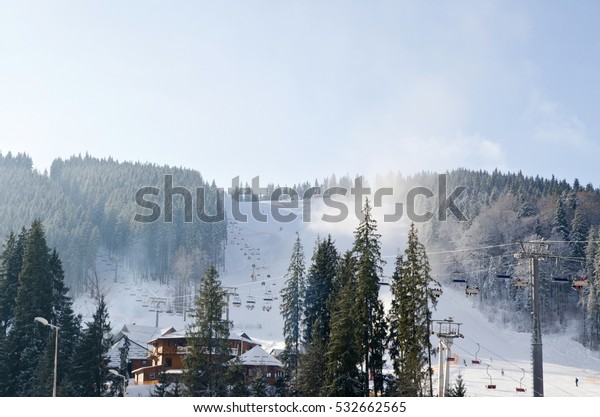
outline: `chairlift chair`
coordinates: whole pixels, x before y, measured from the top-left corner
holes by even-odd
[[[478,348],[475,354],[475,358],[471,360],[472,364],[480,364],[481,362],[480,358],[479,360],[478,358],[478,354],[480,350],[480,346],[478,342],[477,344]]]
[[[382,286],[388,286],[390,285],[389,280],[387,277],[381,277],[379,281],[379,285]]]
[[[465,289],[465,293],[467,296],[471,296],[471,295],[475,296],[479,294],[480,291],[478,286],[473,287],[469,287],[468,284]]]
[[[249,295],[246,300],[246,308],[249,310],[253,310],[255,306],[256,302],[255,297],[250,295]]]
[[[239,295],[237,296],[235,296],[233,300],[233,306],[236,307],[240,307],[242,303],[240,298]]]
[[[524,369],[521,368],[522,372],[522,377],[520,378],[519,387],[516,387],[516,392],[520,392],[521,393],[526,392],[526,389],[522,387],[522,382],[525,376],[525,372]]]
[[[455,263],[455,267],[453,272],[451,273],[452,277],[451,281],[454,283],[466,283],[466,279],[464,278],[464,274],[458,270],[458,268],[456,262]]]
[[[486,386],[487,389],[496,389],[496,384],[493,384],[493,381],[491,376],[489,372],[490,365],[488,365],[486,371],[490,379],[490,383],[487,385]]]
[[[518,289],[526,287],[528,284],[529,283],[525,281],[520,278],[519,278],[514,281],[513,286]]]
[[[578,291],[588,287],[589,284],[586,278],[582,277],[573,281],[572,286],[571,284],[572,288]]]
[[[273,295],[271,290],[267,290],[264,295],[263,300],[263,301],[268,302],[274,301],[273,300]]]
[[[439,298],[443,293],[442,289],[439,287],[435,287],[431,289],[431,294],[437,298]]]

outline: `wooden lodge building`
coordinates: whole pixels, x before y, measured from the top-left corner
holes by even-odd
[[[170,374],[182,374],[184,367],[184,358],[188,351],[186,330],[177,331],[170,327],[147,342],[150,347],[147,352],[146,365],[132,369],[132,373],[136,384],[152,384],[157,383],[160,374],[163,370]],[[267,383],[273,384],[278,376],[282,375],[283,367],[280,361],[270,355],[254,341],[244,333],[240,335],[230,335],[228,342],[231,358],[239,358],[246,375],[248,381],[252,380],[259,371],[263,374]]]

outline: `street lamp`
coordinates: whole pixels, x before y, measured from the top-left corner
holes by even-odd
[[[53,397],[56,397],[57,379],[57,371],[58,349],[58,336],[60,327],[54,325],[49,323],[45,318],[41,317],[35,317],[33,321],[38,322],[55,330],[55,341],[54,364],[54,368],[53,391]]]
[[[113,375],[116,376],[123,378],[123,396],[125,396],[126,390],[126,382],[127,378],[123,375],[118,372],[114,369],[109,369],[108,372]]]

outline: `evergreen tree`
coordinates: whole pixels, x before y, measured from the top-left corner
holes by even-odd
[[[0,332],[4,335],[13,318],[19,284],[19,275],[21,271],[23,261],[24,247],[27,235],[27,232],[24,228],[18,237],[11,231],[4,246],[4,250],[0,256]]]
[[[4,333],[0,332],[0,397],[8,396],[8,390],[11,384],[11,382],[8,377],[9,377],[9,368],[7,364],[5,359],[7,355],[7,351],[6,338]]]
[[[587,237],[587,228],[584,220],[580,211],[582,210],[576,209],[574,218],[571,227],[571,231],[569,237],[572,253],[571,251],[571,255],[576,258],[584,258],[586,254],[585,253],[586,244],[585,241]]]
[[[222,396],[226,394],[226,381],[223,377],[227,371],[227,363],[231,357],[228,346],[229,330],[229,324],[222,317],[226,304],[226,293],[221,284],[217,270],[212,265],[201,279],[199,292],[196,302],[196,317],[193,326],[189,328],[187,337],[189,353],[185,358],[185,372],[183,376],[183,381],[190,396]]]
[[[157,384],[156,384],[152,393],[151,394],[152,397],[180,397],[182,393],[181,392],[181,384],[179,379],[179,375],[171,375],[167,374],[163,368],[158,376]]]
[[[249,395],[249,391],[245,380],[246,376],[245,372],[238,357],[235,357],[229,364],[229,365],[226,377],[229,386],[229,390],[228,395],[235,397],[245,397]]]
[[[12,383],[8,390],[8,395],[37,395],[36,388],[36,374],[39,361],[46,351],[47,343],[53,339],[50,337],[51,329],[34,321],[34,317],[43,317],[51,321],[53,317],[53,281],[49,273],[49,251],[41,221],[35,220],[32,224],[27,236],[24,247],[22,267],[19,274],[19,282],[14,309],[14,322],[8,335],[6,360],[9,368],[9,379]]]
[[[461,374],[459,374],[456,379],[456,381],[452,388],[451,388],[449,393],[449,397],[465,397],[466,395],[466,387],[464,383],[463,378]]]
[[[268,387],[265,381],[263,374],[260,371],[255,377],[252,382],[251,387],[251,393],[252,397],[267,397],[267,391]]]
[[[55,249],[50,255],[49,266],[49,270],[52,277],[53,289],[53,320],[60,329],[59,335],[58,356],[57,379],[58,389],[63,395],[68,395],[69,380],[69,369],[71,368],[76,349],[81,337],[81,316],[74,313],[72,299],[68,294],[69,290],[64,283],[64,274],[61,261]]]
[[[324,382],[322,377],[326,372],[326,363],[323,359],[326,354],[325,342],[319,338],[313,338],[306,347],[306,352],[301,357],[299,362],[298,375],[296,387],[301,396],[311,397],[320,396]]]
[[[587,318],[584,333],[584,337],[589,345],[590,349],[596,350],[600,344],[600,230],[596,230],[592,228],[588,235],[588,244],[586,250],[586,265],[588,273],[591,278],[585,301],[586,313]]]
[[[533,229],[533,234],[540,238],[542,237],[542,229],[539,217],[536,217],[536,218]]]
[[[553,223],[552,233],[557,236],[562,240],[567,241],[569,240],[569,228],[565,210],[564,205],[563,199],[559,198],[557,201]]]
[[[307,277],[306,282],[304,318],[305,325],[304,330],[304,340],[308,343],[317,338],[326,346],[329,336],[330,330],[329,326],[330,318],[327,303],[333,288],[333,282],[337,273],[338,257],[338,253],[330,234],[326,239],[317,242]]]
[[[371,364],[374,396],[378,396],[383,393],[384,387],[383,369],[385,364],[384,358],[386,351],[388,335],[388,325],[384,309],[383,303],[379,300],[373,315],[374,323],[374,328],[373,335],[370,346],[371,354]]]
[[[128,385],[129,379],[129,373],[128,369],[129,355],[130,342],[128,337],[124,335],[124,341],[123,345],[119,349],[119,366],[118,373],[126,378],[118,378],[124,381],[118,381],[119,383],[115,385],[117,388],[116,396],[120,397],[124,396]]]
[[[285,345],[284,351],[282,357],[284,366],[287,374],[291,376],[292,384],[295,384],[299,362],[303,312],[304,306],[305,280],[305,268],[303,248],[298,234],[293,248],[290,262],[286,276],[286,282],[281,294],[281,312],[284,322],[283,332]]]
[[[383,262],[381,256],[381,249],[380,236],[377,232],[377,223],[371,214],[371,207],[367,198],[362,212],[363,218],[355,232],[355,240],[353,250],[356,260],[357,291],[356,296],[356,314],[359,320],[358,327],[360,331],[360,342],[364,373],[363,385],[366,389],[363,395],[368,397],[369,373],[375,374],[377,370],[371,360],[371,349],[374,342],[375,332],[375,312],[378,307],[379,284],[382,273]]]
[[[330,298],[331,320],[331,335],[327,349],[325,382],[322,393],[327,396],[350,397],[364,395],[359,367],[361,360],[361,347],[359,339],[359,322],[356,313],[356,300],[357,284],[355,274],[355,260],[351,252],[346,252],[341,261],[335,287],[337,288]]]
[[[403,396],[419,396],[425,394],[432,395],[430,384],[431,369],[429,352],[431,348],[429,334],[430,329],[431,313],[429,305],[435,306],[437,302],[435,297],[431,293],[429,286],[433,281],[430,275],[430,268],[424,246],[419,242],[415,226],[412,223],[408,237],[408,244],[403,256],[399,255],[396,260],[395,270],[392,277],[391,289],[392,293],[392,304],[389,314],[390,328],[390,356],[398,382],[399,394]]]
[[[157,382],[151,394],[152,397],[165,397],[169,395],[167,395],[169,384],[168,377],[164,369],[162,369],[158,376]]]
[[[83,330],[79,344],[76,348],[71,373],[70,384],[71,382],[71,393],[75,396],[98,397],[107,395],[106,383],[109,379],[108,366],[108,351],[111,346],[111,339],[110,335],[111,327],[109,320],[109,316],[104,298],[101,296],[91,322],[86,323],[87,328]]]

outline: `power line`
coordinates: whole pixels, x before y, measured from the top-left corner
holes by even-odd
[[[481,348],[482,348],[490,353],[495,356],[506,362],[519,369],[523,369],[511,361],[505,358],[482,345],[480,344]],[[571,396],[575,396],[573,394],[551,383],[546,380],[544,380],[544,384],[545,383],[552,386],[557,389]],[[467,337],[464,338],[467,339],[474,343],[479,343]],[[530,372],[526,371],[524,371],[528,374],[532,374]]]
[[[430,252],[427,253],[428,256],[433,255],[448,254],[453,253],[468,252],[479,251],[496,248],[507,247],[518,245],[518,243],[510,243],[506,244],[492,245],[474,248],[467,248],[448,250],[444,251]],[[395,258],[397,255],[385,255],[381,258]]]
[[[529,389],[531,388],[529,385],[525,384],[524,385],[521,381],[514,378],[509,375],[504,375],[505,377],[510,379],[514,381],[515,383],[519,383],[520,386],[523,385]],[[456,347],[465,352],[470,356],[475,357],[473,354],[457,344],[456,343]],[[482,364],[488,366],[493,369],[498,371],[498,369],[494,366],[490,364],[485,361],[482,361]],[[524,374],[529,374],[529,372],[525,371],[522,367],[517,367],[519,371],[522,371],[526,373]]]

